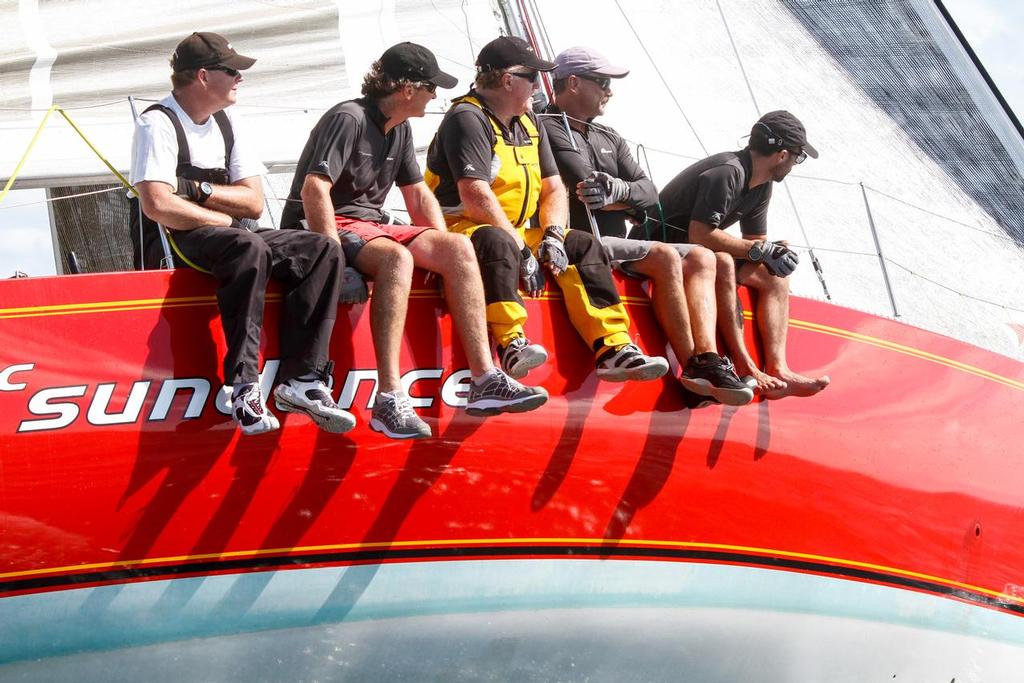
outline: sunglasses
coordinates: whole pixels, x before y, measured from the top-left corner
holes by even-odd
[[[512,71],[507,71],[506,73],[529,81],[535,84],[539,84],[540,71],[528,71],[524,72]]]
[[[437,89],[437,85],[433,83],[423,82],[414,82],[413,85],[418,88],[426,90],[430,93],[435,93]]]
[[[607,77],[592,76],[585,74],[577,74],[577,77],[586,80],[590,81],[598,85],[602,90],[606,91],[610,90],[611,78]]]
[[[205,67],[207,71],[220,71],[225,73],[232,78],[236,78],[240,75],[240,71],[226,66],[220,65],[213,65],[215,66]]]
[[[788,149],[791,155],[795,156],[794,164],[798,165],[802,163],[806,160],[808,156],[806,152],[802,149],[796,150],[792,149]]]

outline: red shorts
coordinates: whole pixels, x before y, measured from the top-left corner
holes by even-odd
[[[429,227],[395,224],[383,224],[340,216],[335,216],[335,222],[339,233],[345,231],[359,237],[362,244],[380,237],[386,237],[405,245],[406,245],[423,232],[434,228]],[[343,236],[342,243],[346,242]]]

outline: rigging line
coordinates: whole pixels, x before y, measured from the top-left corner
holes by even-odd
[[[464,32],[457,22],[448,17],[438,6],[436,0],[430,0],[430,3],[435,13],[449,23],[457,32],[461,33],[464,37],[469,38],[468,29],[468,17],[467,20],[467,30]],[[465,15],[465,0],[463,0],[462,5],[464,17]]]
[[[657,64],[622,7],[619,0],[615,0],[615,4],[633,33],[646,56],[653,67],[680,113],[683,117],[702,150],[705,155],[709,155],[708,149],[704,144],[692,123],[685,113],[681,104],[675,95]]]
[[[471,53],[470,63],[475,62],[476,52],[477,52],[473,42],[472,32],[470,26],[470,22],[469,15],[467,10],[468,0],[462,0],[460,8],[464,18],[467,39]]]
[[[991,232],[983,229],[941,214],[934,212],[915,204],[877,189],[869,185],[865,184],[866,188],[878,194],[930,215],[956,224],[975,231],[989,236],[1015,242],[1016,240],[1010,236]]]
[[[73,111],[91,109],[111,106],[124,103],[126,99],[117,100],[90,105],[85,105],[66,107],[60,107],[66,111]],[[11,112],[31,113],[48,111],[48,109],[34,108],[0,108],[0,111]]]
[[[67,199],[72,199],[92,195],[111,192],[123,189],[122,185],[118,185],[113,187],[64,196],[52,197],[37,201],[8,205],[0,207],[0,210],[11,209],[21,207],[45,204],[59,201]]]
[[[920,274],[901,264],[887,257],[884,259],[889,263],[905,271],[911,275],[948,291],[966,298],[1014,312],[1024,313],[1024,309],[1017,308],[965,293]]]
[[[720,15],[727,35],[738,65],[749,93],[756,112],[760,116],[761,110],[745,68],[739,51],[733,36],[727,19],[721,4],[720,0],[716,0],[716,6]],[[784,183],[786,194],[794,214],[798,226],[805,242],[811,243],[789,185]],[[827,300],[831,301],[831,297],[827,286],[821,266],[812,247],[808,249],[808,254]]]

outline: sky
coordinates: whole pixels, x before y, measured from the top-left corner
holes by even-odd
[[[1019,0],[944,0],[944,4],[979,57],[995,83],[1019,119],[1024,119],[1024,70],[1020,66],[1024,61],[1024,51],[1020,38],[1024,33],[1024,3]],[[34,276],[55,274],[56,270],[50,234],[48,214],[42,190],[12,190],[0,205],[0,229],[5,237],[0,251],[0,277],[10,277],[18,270]],[[5,183],[12,169],[0,169],[0,182]]]

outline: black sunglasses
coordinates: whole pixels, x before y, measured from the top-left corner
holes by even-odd
[[[806,151],[802,149],[786,149],[795,157],[794,164],[798,165],[804,162],[808,156]]]
[[[205,67],[207,71],[220,71],[225,73],[232,78],[236,78],[240,75],[240,71],[226,66],[220,65],[215,65],[213,66]]]
[[[418,88],[426,90],[431,93],[435,93],[438,87],[435,83],[425,82],[414,82],[413,85]]]
[[[525,72],[511,71],[507,71],[508,74],[519,77],[532,82],[537,85],[539,82],[540,71],[529,71]]]
[[[590,81],[598,85],[602,90],[606,91],[610,90],[611,78],[607,77],[592,76],[585,74],[577,74],[577,77],[586,80]]]

